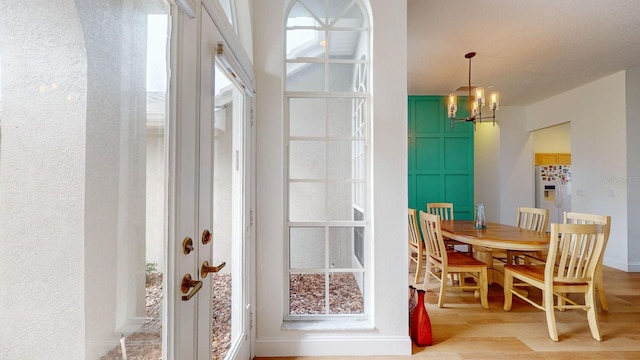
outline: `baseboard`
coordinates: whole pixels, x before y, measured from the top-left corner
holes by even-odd
[[[640,265],[640,264],[623,261],[619,259],[614,259],[605,257],[603,260],[603,265],[627,272],[636,272],[640,271],[639,267]],[[636,270],[632,270],[635,266]]]
[[[407,356],[412,354],[412,346],[409,336],[366,336],[347,335],[343,336],[320,337],[316,338],[298,338],[256,339],[255,344],[255,355],[263,357],[304,356],[354,356],[391,355]]]
[[[628,272],[640,272],[640,262],[630,262],[628,266]]]

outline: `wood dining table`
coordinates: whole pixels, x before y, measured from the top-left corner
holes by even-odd
[[[475,228],[474,221],[466,220],[441,220],[441,227],[442,235],[448,238],[469,244],[473,246],[473,255],[478,259],[488,264],[488,277],[489,283],[497,282],[502,285],[502,275],[501,266],[495,266],[494,257],[494,252],[498,251],[510,254],[507,250],[522,251],[540,251],[547,250],[550,242],[550,235],[547,233],[541,233],[536,231],[523,229],[515,226],[488,222],[485,228]],[[506,255],[506,262],[511,264],[514,260]]]

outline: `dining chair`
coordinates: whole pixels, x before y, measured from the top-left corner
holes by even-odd
[[[426,246],[426,270],[423,288],[425,291],[428,289],[430,274],[440,282],[438,302],[438,307],[443,307],[447,289],[448,287],[466,290],[478,290],[480,294],[481,304],[484,309],[488,309],[487,290],[488,292],[487,269],[487,264],[464,253],[452,251],[447,251],[442,234],[440,222],[440,216],[420,211],[419,214],[420,225]],[[449,275],[457,273],[462,274],[468,273],[472,275],[476,281],[475,285],[460,281],[457,286],[452,280],[451,285],[448,285]]]
[[[610,232],[611,222],[611,216],[574,212],[564,212],[564,223],[567,224],[573,223],[578,224],[599,224],[604,227],[605,249],[607,244]],[[595,274],[595,288],[598,293],[601,305],[603,311],[608,311],[608,305],[605,294],[604,288],[602,271],[604,251],[599,259]]]
[[[453,203],[447,203],[442,202],[438,203],[426,203],[426,212],[432,214],[439,215],[442,220],[454,220],[454,212]],[[462,247],[460,246],[465,246],[467,250],[466,253],[472,256],[472,245],[444,237],[445,243],[449,249],[454,249],[455,251],[455,246]]]
[[[541,208],[517,206],[517,211],[516,226],[523,229],[530,230],[542,233],[546,231],[549,219],[549,210]],[[543,255],[539,252],[516,251],[510,250],[507,253],[507,262],[512,261],[517,263],[521,257],[525,263],[529,263],[532,258],[542,262]]]
[[[600,258],[605,246],[605,233],[604,226],[595,224],[560,224],[552,223],[550,242],[546,264],[506,264],[504,268],[504,310],[509,311],[512,306],[512,296],[515,295],[537,308],[545,311],[549,335],[552,340],[558,341],[558,336],[555,318],[555,309],[581,309],[587,311],[587,317],[592,336],[596,340],[601,341],[595,304],[595,274]],[[542,290],[542,298],[540,304],[518,290],[523,287],[535,287]],[[584,295],[584,305],[568,298],[567,294],[579,293]],[[563,300],[554,306],[554,295]],[[514,279],[521,281],[516,283]]]
[[[418,225],[417,213],[415,209],[408,208],[408,235],[410,254],[410,260],[416,263],[415,279],[413,283],[418,284],[422,273],[422,269],[425,265],[426,261],[426,255],[424,243],[421,236]]]

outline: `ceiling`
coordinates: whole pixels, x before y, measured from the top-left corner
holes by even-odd
[[[640,1],[627,0],[408,0],[408,94],[413,95],[444,95],[452,93],[460,86],[466,86],[468,81],[468,61],[463,55],[472,51],[477,53],[472,62],[472,86],[484,86],[486,92],[499,91],[501,106],[531,104],[619,71],[640,66]]]

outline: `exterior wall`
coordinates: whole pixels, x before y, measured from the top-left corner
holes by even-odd
[[[0,359],[85,359],[84,269],[85,259],[85,172],[87,85],[87,58],[82,30],[73,0],[39,1],[27,5],[21,0],[1,0],[0,5],[0,43],[2,55],[2,139],[0,156]]]
[[[322,331],[282,330],[284,310],[285,277],[284,260],[284,223],[283,112],[282,79],[283,33],[285,0],[265,0],[253,2],[253,11],[261,16],[254,18],[254,64],[258,87],[257,112],[257,216],[257,245],[256,282],[258,302],[256,306],[257,320],[256,356],[346,355],[385,354],[410,355],[411,344],[407,334],[406,319],[407,307],[406,294],[408,283],[406,272],[408,268],[406,222],[404,214],[407,202],[406,176],[397,176],[407,173],[407,126],[406,41],[398,41],[406,38],[406,1],[371,0],[373,43],[372,54],[384,54],[373,58],[373,91],[375,99],[373,109],[372,133],[373,161],[373,234],[370,240],[374,247],[369,254],[373,256],[369,294],[372,307],[373,328],[347,331],[334,329]]]

